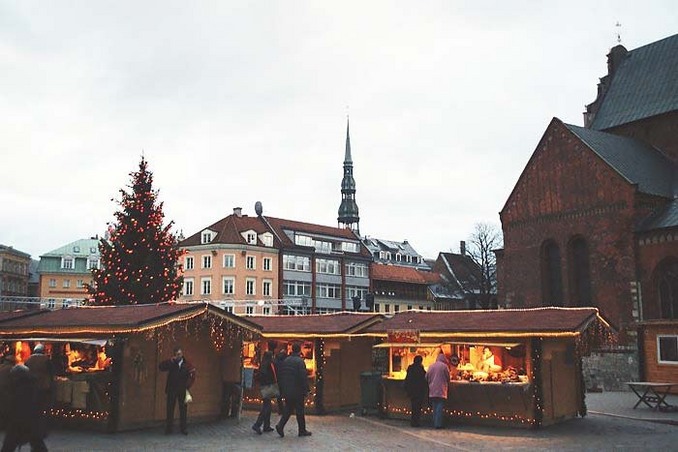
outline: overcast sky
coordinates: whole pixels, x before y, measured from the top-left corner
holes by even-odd
[[[347,111],[349,115],[361,234],[393,240],[408,240],[425,258],[452,249],[469,236],[476,222],[500,223],[498,214],[552,116],[580,126],[585,105],[595,99],[598,79],[606,74],[606,54],[616,43],[616,22],[621,22],[621,42],[630,50],[678,33],[678,9],[673,1],[396,1],[216,1],[212,2],[136,1],[0,1],[0,242],[38,257],[72,241],[103,233],[117,208],[118,190],[130,183],[129,172],[137,168],[142,151],[149,162],[166,216],[188,236],[226,216],[237,206],[254,216],[254,202],[262,201],[265,215],[335,226],[339,206]]]

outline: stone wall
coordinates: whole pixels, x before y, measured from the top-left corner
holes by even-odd
[[[634,347],[620,347],[610,351],[602,351],[594,352],[589,356],[583,358],[583,371],[586,389],[591,392],[606,391],[628,391],[629,389],[625,382],[639,380],[639,367],[638,350]]]

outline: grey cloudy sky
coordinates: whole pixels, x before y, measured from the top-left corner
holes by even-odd
[[[467,238],[477,221],[499,223],[498,214],[552,116],[581,126],[584,105],[595,100],[597,80],[606,73],[606,53],[616,44],[615,23],[620,21],[622,42],[629,50],[677,33],[678,11],[674,1],[414,1],[241,1],[188,2],[170,1],[0,1],[0,154],[2,163],[0,241],[37,257],[74,240],[102,233],[117,207],[118,190],[126,185],[144,150],[168,218],[188,236],[229,214],[236,205],[254,216],[254,202],[261,200],[267,215],[335,226],[340,198],[347,106],[350,112],[352,145],[362,234],[396,240],[408,239],[427,258],[458,247],[458,241]]]

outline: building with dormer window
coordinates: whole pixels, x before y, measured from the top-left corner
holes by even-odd
[[[273,234],[261,218],[244,215],[239,207],[234,209],[232,214],[179,242],[179,246],[185,251],[181,264],[183,269],[184,283],[181,299],[185,301],[207,300],[213,302],[230,312],[238,314],[273,314],[277,312],[279,262],[278,249],[275,245]]]
[[[99,249],[99,238],[95,238],[77,240],[40,256],[40,261],[38,265],[39,281],[39,297],[45,300],[46,307],[51,308],[67,307],[73,305],[80,305],[87,297],[86,285],[92,283],[92,269],[100,268],[101,263]]]

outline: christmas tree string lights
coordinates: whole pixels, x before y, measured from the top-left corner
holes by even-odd
[[[94,284],[86,286],[89,296],[88,304],[97,305],[155,304],[178,299],[183,282],[178,262],[183,253],[178,249],[176,237],[171,233],[172,222],[164,226],[163,202],[157,203],[158,192],[152,189],[153,175],[149,170],[146,160],[142,157],[138,171],[130,173],[132,180],[130,191],[120,190],[122,198],[118,203],[122,209],[115,212],[116,224],[110,228],[106,238],[100,240],[101,268],[92,270]]]

